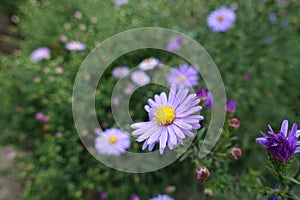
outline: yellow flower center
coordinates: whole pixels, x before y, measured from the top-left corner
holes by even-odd
[[[150,60],[152,59],[149,58],[145,59],[146,64],[147,63],[150,63],[152,61]]]
[[[160,106],[157,110],[155,117],[152,119],[155,120],[158,125],[165,126],[170,124],[174,121],[175,117],[175,112],[173,107],[164,105],[165,106]]]
[[[180,82],[184,82],[186,80],[185,76],[181,75],[179,78],[179,80]]]
[[[110,138],[109,136],[109,142],[114,144],[115,143],[117,142],[117,138],[115,136],[111,136]]]
[[[221,20],[222,22],[224,18],[223,17],[223,16],[219,15],[217,19],[217,20],[221,22]]]

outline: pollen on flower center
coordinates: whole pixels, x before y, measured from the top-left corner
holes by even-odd
[[[173,107],[168,106],[164,105],[159,107],[156,112],[155,118],[152,119],[155,120],[157,124],[162,125],[160,126],[165,126],[170,124],[174,121],[175,117],[175,112]]]
[[[223,17],[223,16],[219,15],[217,19],[217,20],[221,22],[221,20],[222,22],[224,18]]]
[[[179,81],[182,82],[186,80],[185,76],[181,75],[179,78]]]
[[[117,142],[117,138],[115,136],[111,136],[110,138],[109,136],[109,142],[114,144],[115,143]]]

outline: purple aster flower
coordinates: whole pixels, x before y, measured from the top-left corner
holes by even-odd
[[[96,149],[98,153],[102,154],[118,156],[121,154],[125,153],[126,151],[130,146],[130,137],[128,133],[127,132],[120,129],[114,128],[110,128],[99,134],[95,139],[95,149]]]
[[[257,138],[256,137],[256,142],[262,144],[268,151],[270,156],[274,159],[278,160],[282,163],[284,163],[288,161],[292,158],[293,154],[296,153],[300,152],[300,142],[298,141],[297,140],[300,134],[300,130],[297,130],[297,125],[298,124],[294,123],[291,130],[289,132],[288,127],[288,120],[284,120],[281,125],[281,129],[280,130],[276,135],[270,125],[268,125],[269,128],[268,135],[261,131],[260,130],[261,134],[265,137]]]
[[[72,51],[82,51],[86,48],[85,44],[79,41],[72,41],[68,43],[67,43],[65,47],[66,47],[67,50]]]
[[[133,72],[132,72],[131,76],[131,80],[135,83],[140,86],[146,85],[146,84],[150,83],[150,78],[144,71],[138,70]]]
[[[209,28],[214,32],[225,32],[232,27],[235,22],[236,18],[234,11],[223,6],[219,9],[215,10],[208,15],[207,21]]]
[[[198,82],[199,78],[197,70],[192,66],[187,65],[189,64],[183,63],[185,64],[181,64],[178,68],[172,68],[167,78],[168,84],[170,85],[175,84],[176,86],[180,86],[189,87],[198,85]]]
[[[251,78],[251,73],[247,72],[245,72],[243,78],[246,80],[250,80]]]
[[[30,58],[31,56],[31,61],[34,63],[36,63],[40,61],[45,59],[49,59],[51,55],[49,54],[51,53],[49,48],[45,47],[41,47],[36,49],[31,53]]]
[[[121,79],[128,75],[130,73],[130,69],[126,66],[118,66],[120,67],[115,67],[112,71],[112,75],[113,77]]]
[[[102,200],[106,199],[107,195],[108,194],[104,191],[100,191],[102,192],[99,192],[99,199]]]
[[[157,58],[151,57],[149,58],[147,58],[142,61],[139,65],[138,67],[142,70],[146,71],[147,70],[151,70],[153,69],[160,64],[160,62]]]
[[[240,159],[242,155],[242,151],[241,148],[235,147],[233,147],[230,152],[232,157],[236,160],[239,160]]]
[[[210,92],[208,92],[207,95],[207,100],[206,100],[204,108],[207,109],[211,108],[213,101],[213,100],[212,96]]]
[[[157,141],[159,141],[159,147],[160,153],[162,155],[167,144],[171,151],[179,142],[183,146],[183,139],[187,136],[193,137],[194,135],[192,131],[194,129],[198,129],[202,126],[199,123],[200,120],[203,120],[203,116],[196,114],[203,108],[198,105],[200,101],[196,96],[196,94],[192,94],[188,95],[188,89],[185,89],[181,86],[176,94],[176,86],[172,84],[168,97],[164,91],[159,95],[154,95],[154,100],[148,98],[148,104],[144,108],[148,113],[149,117],[149,121],[145,122],[141,122],[132,124],[130,128],[137,129],[131,134],[138,136],[137,141],[140,142],[144,141],[143,150],[148,146],[149,151],[152,151]]]
[[[227,107],[225,107],[227,112],[232,113],[234,113],[236,110],[236,104],[237,104],[235,100],[231,100],[231,99],[227,101],[226,106]]]
[[[208,90],[205,88],[198,88],[196,92],[197,97],[202,101],[206,101],[206,100],[208,96]]]
[[[173,39],[170,43],[169,42],[166,48],[168,51],[173,52],[180,50],[182,46],[184,38],[181,36],[177,37],[174,41]]]
[[[115,5],[118,6],[125,5],[123,4],[128,4],[129,2],[129,0],[115,0]]]
[[[174,200],[174,199],[165,194],[164,195],[160,194],[156,197],[154,197],[149,200]]]
[[[201,167],[197,172],[197,179],[202,183],[203,183],[207,182],[211,174],[210,173],[208,169],[204,167]]]

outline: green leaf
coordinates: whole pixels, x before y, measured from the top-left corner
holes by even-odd
[[[286,179],[298,185],[300,185],[300,181],[292,177],[286,177]]]

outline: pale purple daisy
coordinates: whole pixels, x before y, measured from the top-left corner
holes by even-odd
[[[99,154],[103,154],[110,155],[118,156],[121,154],[125,153],[126,151],[130,146],[130,138],[129,134],[125,131],[120,129],[114,128],[110,128],[99,134],[95,139],[95,148]]]
[[[165,194],[160,194],[156,197],[154,197],[149,200],[174,200],[174,199]]]
[[[297,141],[299,136],[300,136],[300,130],[297,130],[297,126],[298,127],[296,123],[294,123],[291,130],[289,132],[288,127],[288,120],[284,120],[281,125],[281,129],[280,130],[276,135],[270,125],[268,125],[269,128],[268,135],[261,131],[260,130],[261,134],[265,137],[256,138],[256,142],[261,144],[267,149],[270,156],[274,159],[278,160],[282,163],[284,163],[290,160],[294,154],[295,153],[299,153],[300,151],[300,141]]]
[[[115,0],[115,5],[118,6],[125,5],[123,4],[128,4],[129,2],[129,0]]]
[[[180,50],[182,46],[184,38],[181,36],[177,37],[177,38],[173,40],[169,43],[168,44],[166,48],[168,51],[173,52]]]
[[[210,13],[207,19],[207,22],[210,29],[214,32],[225,32],[233,26],[235,22],[236,18],[236,14],[232,10],[227,8],[223,6],[223,7],[220,8]]]
[[[112,71],[112,76],[116,78],[121,79],[125,77],[130,73],[130,69],[126,66],[118,66],[120,67],[115,67]]]
[[[79,41],[72,41],[68,43],[67,43],[65,47],[66,47],[67,50],[72,51],[82,51],[86,48],[85,44]]]
[[[190,66],[186,63],[183,63],[185,64],[181,64],[178,68],[172,68],[170,71],[169,75],[167,76],[167,80],[169,85],[175,84],[177,86],[189,87],[198,85],[198,82],[199,78],[197,70],[192,66]]]
[[[183,140],[186,136],[193,137],[194,135],[192,131],[193,129],[196,130],[202,126],[199,124],[200,120],[203,120],[203,116],[199,115],[198,112],[203,108],[200,106],[198,106],[200,99],[196,98],[196,94],[192,94],[188,95],[188,89],[181,87],[176,93],[176,87],[172,84],[168,97],[164,91],[159,95],[154,95],[154,100],[148,98],[148,105],[144,107],[147,112],[149,117],[149,121],[145,122],[141,122],[132,124],[131,127],[132,129],[136,129],[132,134],[139,137],[135,140],[139,142],[144,142],[142,149],[144,150],[148,145],[149,151],[152,151],[157,141],[159,141],[159,146],[160,154],[163,154],[165,148],[168,146],[170,150],[174,149],[177,143],[183,145]]]
[[[49,59],[51,57],[50,53],[51,55],[50,49],[46,47],[41,47],[36,49],[31,53],[30,58],[31,56],[31,61],[34,63],[36,63],[40,61],[45,59]]]
[[[35,119],[40,121],[43,120],[44,116],[45,115],[41,112],[37,112],[35,115]]]
[[[151,57],[149,58],[147,58],[142,61],[138,66],[140,69],[145,71],[147,70],[151,70],[153,69],[160,64],[160,62],[157,58]]]
[[[135,83],[140,86],[146,85],[146,84],[150,83],[150,78],[144,71],[138,70],[133,72],[132,72],[131,76],[131,80]]]

